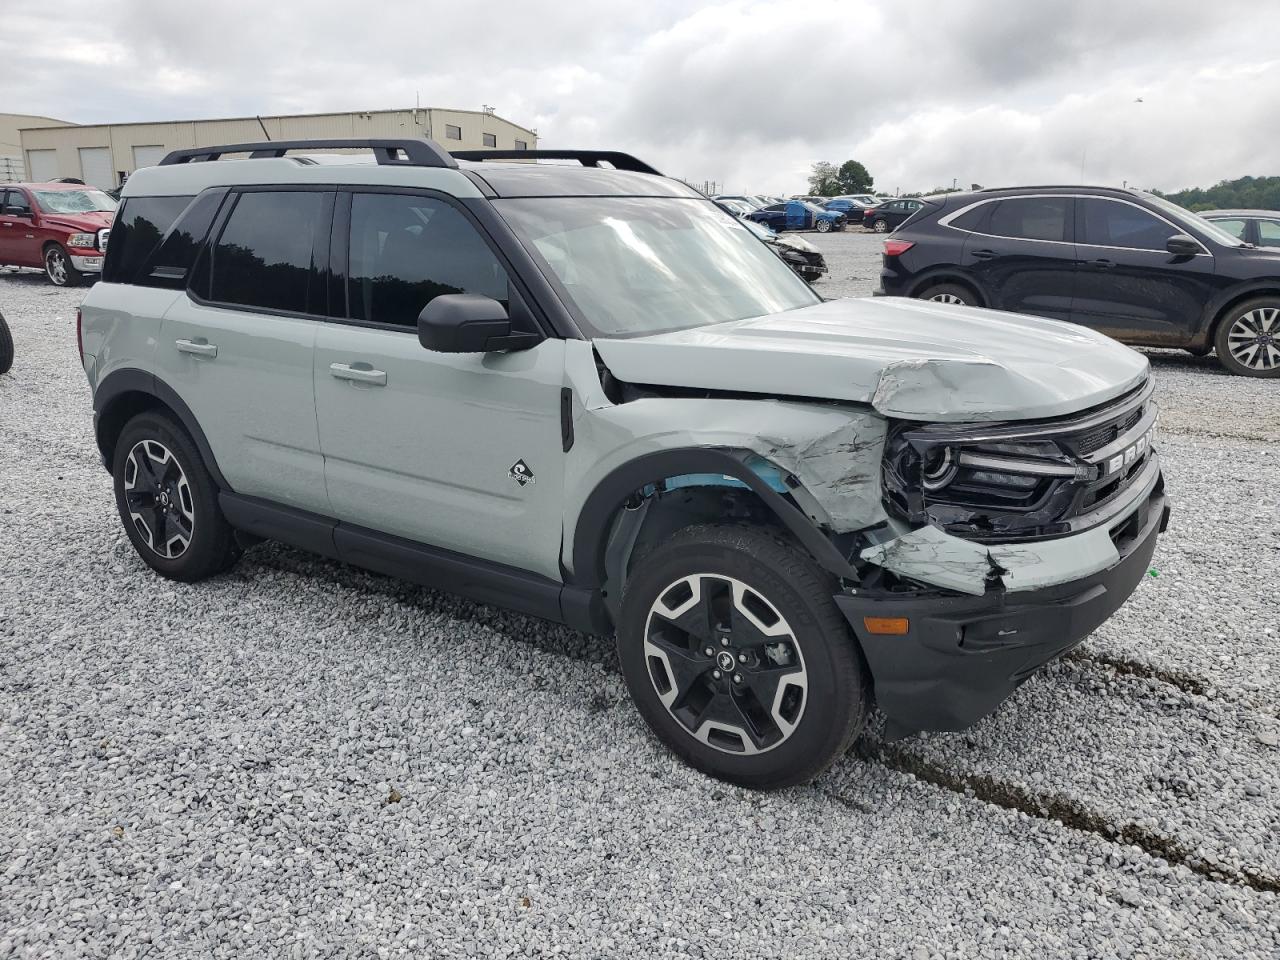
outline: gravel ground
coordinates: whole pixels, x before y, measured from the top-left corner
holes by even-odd
[[[1174,521],[1154,560],[1160,574],[1071,658],[1027,682],[1001,710],[968,732],[882,744],[874,727],[818,784],[766,796],[724,786],[686,770],[652,740],[630,707],[609,645],[553,626],[355,570],[273,544],[253,549],[231,573],[194,587],[159,580],[137,559],[122,532],[90,436],[89,395],[74,353],[75,291],[55,290],[34,274],[0,274],[0,307],[12,325],[18,356],[0,396],[0,957],[484,956],[807,957],[1271,957],[1280,954],[1280,676],[1277,604],[1267,595],[1280,551],[1280,388],[1218,375],[1208,361],[1154,354]],[[826,296],[864,294],[874,285],[880,240],[857,233],[810,237],[826,250],[833,275],[818,285]]]

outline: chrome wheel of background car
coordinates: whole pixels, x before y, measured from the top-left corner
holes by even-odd
[[[933,296],[929,298],[930,301],[943,303],[964,305],[965,301],[956,295],[948,293],[941,293]]]
[[[131,520],[144,543],[159,556],[166,559],[175,559],[183,554],[190,544],[195,524],[193,495],[186,476],[173,454],[167,447],[155,440],[143,440],[132,446],[125,463],[123,482],[125,499]]]
[[[45,253],[45,265],[47,274],[51,282],[57,285],[66,285],[68,280],[68,264],[66,255],[59,247],[50,247]]]
[[[1267,371],[1280,368],[1280,307],[1262,307],[1251,310],[1237,318],[1232,325],[1227,336],[1227,345],[1234,359],[1242,365],[1252,370]]]
[[[831,221],[823,219],[816,220],[815,228],[819,232],[825,233],[830,231],[832,227]]]
[[[874,222],[873,227],[874,231],[878,233],[884,233],[888,231],[888,225],[886,221],[882,219],[879,219]]]
[[[649,679],[665,709],[695,739],[725,753],[758,755],[784,743],[799,724],[806,705],[808,677],[798,641],[789,624],[765,597],[740,580],[720,574],[701,573],[683,577],[665,588],[651,606],[644,633],[644,653]]]

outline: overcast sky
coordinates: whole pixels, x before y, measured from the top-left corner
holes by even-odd
[[[1280,174],[1280,1],[1263,0],[788,0],[700,3],[669,0],[455,0],[223,0],[205,5],[174,0],[104,0],[78,5],[2,0],[0,15],[0,111],[43,114],[78,122],[133,121],[407,107],[419,96],[423,105],[476,109],[491,103],[501,116],[537,129],[545,147],[606,147],[633,152],[671,175],[720,181],[730,192],[798,193],[813,160],[862,160],[882,191],[926,189],[953,183],[1125,182],[1168,190],[1241,176]]]

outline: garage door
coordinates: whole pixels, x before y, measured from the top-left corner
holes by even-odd
[[[133,146],[133,153],[134,169],[158,165],[168,151],[161,145]]]
[[[112,165],[110,148],[106,147],[79,148],[82,174],[81,178],[88,184],[104,189],[111,189],[116,185]]]
[[[27,150],[28,173],[31,182],[48,182],[56,179],[58,175],[56,153],[54,149]]]

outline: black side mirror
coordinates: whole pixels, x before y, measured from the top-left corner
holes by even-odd
[[[510,317],[501,303],[489,297],[473,294],[450,294],[436,297],[421,311],[418,321],[419,341],[425,349],[448,353],[476,353],[526,349],[537,344],[541,338],[536,334],[512,332]]]
[[[1176,234],[1168,238],[1166,245],[1166,251],[1176,256],[1194,256],[1204,251],[1201,245],[1190,236],[1183,234]]]

